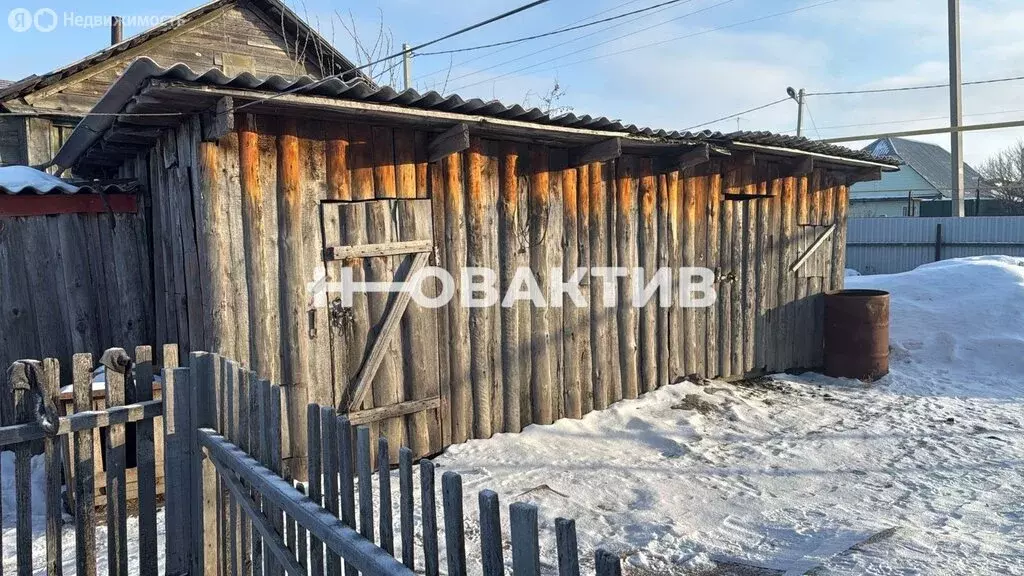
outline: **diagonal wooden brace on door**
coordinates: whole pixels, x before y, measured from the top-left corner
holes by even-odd
[[[795,272],[801,268],[804,264],[825,242],[835,231],[836,227],[836,224],[832,224],[826,229],[820,235],[813,243],[798,259],[790,268],[790,272]]]
[[[356,379],[356,384],[349,407],[349,413],[359,409],[384,358],[391,341],[398,332],[401,319],[407,308],[412,296],[412,290],[402,290],[391,304],[386,313],[384,323],[373,344],[370,353],[360,369]],[[428,250],[416,254],[405,281],[409,282],[427,264],[430,254]]]

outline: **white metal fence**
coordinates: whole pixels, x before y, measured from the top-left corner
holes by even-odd
[[[904,272],[926,263],[944,259],[985,255],[1024,256],[1024,216],[1004,217],[969,217],[965,218],[943,217],[850,218],[848,224],[846,267],[864,274],[880,274]]]

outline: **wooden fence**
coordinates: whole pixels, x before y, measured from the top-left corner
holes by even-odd
[[[168,439],[167,458],[180,458],[181,474],[167,483],[167,574],[241,574],[259,576],[322,574],[368,574],[404,575],[422,571],[428,576],[440,575],[439,532],[434,464],[427,460],[420,461],[421,566],[416,565],[414,518],[413,454],[407,446],[399,449],[397,544],[392,505],[390,445],[385,437],[373,443],[369,426],[353,427],[347,418],[330,407],[308,406],[309,480],[302,491],[288,477],[280,477],[282,389],[230,360],[212,354],[192,353],[188,368],[170,369],[164,373],[167,430],[178,436],[184,430],[191,431],[189,445]],[[456,472],[446,472],[441,479],[441,504],[448,575],[468,574],[462,480]],[[518,575],[540,575],[538,508],[525,502],[509,506],[512,571]],[[498,494],[484,489],[478,496],[482,573],[486,576],[505,574],[505,564]],[[555,522],[559,575],[574,576],[581,574],[574,521],[560,518]],[[620,575],[620,559],[613,554],[598,549],[594,560],[598,575]],[[380,507],[374,507],[375,489]],[[374,462],[378,463],[374,485]]]
[[[62,526],[62,477],[68,478],[67,502],[73,511],[75,526],[75,565],[78,576],[94,576],[97,570],[95,486],[104,483],[108,574],[119,576],[131,574],[154,575],[158,573],[157,536],[157,469],[154,420],[163,415],[163,401],[153,399],[153,360],[151,347],[139,346],[133,359],[121,348],[108,349],[99,361],[104,367],[105,410],[94,410],[93,358],[90,353],[74,355],[72,371],[73,414],[59,417],[60,365],[56,359],[16,361],[10,366],[3,391],[4,422],[14,423],[0,428],[0,448],[15,451],[16,532],[17,574],[27,576],[34,573],[30,460],[41,442],[46,476],[45,572],[49,575],[63,575]],[[138,501],[139,565],[129,567],[128,549],[127,468],[129,450],[135,453],[135,476]],[[102,452],[106,478],[96,478],[96,470],[104,470],[96,461],[95,441],[102,435],[105,439]],[[177,346],[169,345],[163,349],[165,367],[177,365]],[[135,446],[126,445],[126,427],[135,423]],[[65,464],[69,469],[66,475],[61,472]]]

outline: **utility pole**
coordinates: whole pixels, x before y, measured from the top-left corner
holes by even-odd
[[[949,71],[950,97],[950,110],[951,128],[958,129],[962,124],[962,102],[960,33],[959,0],[948,0]],[[964,186],[963,136],[960,130],[954,130],[951,134],[951,146],[952,166],[951,170],[952,192],[952,216],[965,217],[964,192]]]
[[[411,56],[410,45],[406,43],[403,43],[403,61],[404,83],[404,89],[407,90],[411,88],[412,81],[411,78]]]
[[[802,87],[798,92],[791,87],[787,87],[787,93],[791,98],[797,102],[798,106],[797,126],[796,135],[798,137],[802,136],[803,115],[805,91]]]

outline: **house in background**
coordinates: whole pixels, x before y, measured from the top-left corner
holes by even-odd
[[[898,158],[903,164],[898,171],[883,173],[881,180],[858,183],[850,188],[850,217],[951,216],[952,160],[950,152],[937,145],[904,138],[889,137],[876,140],[862,149],[877,158],[890,157]],[[992,193],[993,187],[972,167],[965,164],[966,215],[987,214],[998,208]]]
[[[15,165],[43,166],[51,160],[83,117],[134,60],[145,56],[165,66],[181,63],[197,70],[218,70],[231,77],[246,72],[262,77],[277,75],[292,77],[307,75],[318,78],[347,71],[343,79],[361,76],[354,65],[279,0],[214,0],[123,41],[120,22],[111,24],[111,46],[43,75],[34,75],[6,85],[0,82],[0,166]]]

